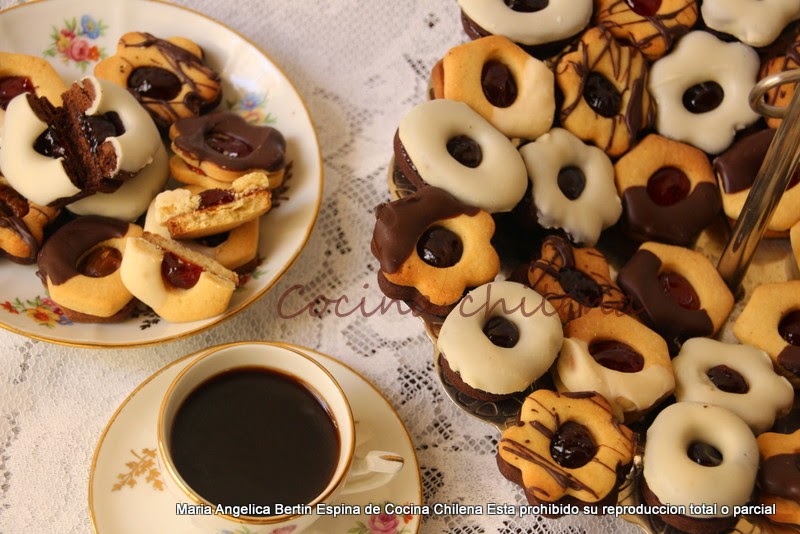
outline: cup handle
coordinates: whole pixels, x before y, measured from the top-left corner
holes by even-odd
[[[404,458],[396,453],[376,450],[372,450],[362,457],[357,455],[353,460],[350,471],[340,494],[345,495],[370,491],[386,484],[391,481],[402,468],[404,464]]]

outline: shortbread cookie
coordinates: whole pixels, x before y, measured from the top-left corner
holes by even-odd
[[[162,39],[145,32],[130,32],[123,35],[119,40],[115,54],[99,62],[95,67],[95,75],[128,89],[151,114],[160,128],[166,129],[178,119],[196,116],[217,106],[221,98],[221,80],[217,72],[206,64],[203,51],[195,42],[182,37],[173,37]]]
[[[645,503],[651,506],[684,506],[686,515],[658,514],[664,522],[682,531],[691,533],[724,532],[736,523],[735,508],[750,502],[754,488],[759,459],[756,439],[745,422],[732,412],[722,407],[696,402],[680,402],[669,406],[659,413],[648,430],[644,449],[642,491]],[[690,505],[716,504],[715,513],[709,513],[704,507],[693,511]]]
[[[248,123],[239,115],[232,112],[218,112],[196,117],[182,119],[171,126],[169,134],[172,141],[171,146],[176,155],[170,159],[170,169],[177,180],[189,184],[206,185],[207,180],[229,183],[247,174],[260,171],[268,176],[270,188],[274,189],[283,183],[286,167],[286,140],[279,130],[268,126],[261,126]]]
[[[649,90],[658,108],[656,127],[659,133],[666,137],[688,143],[710,154],[719,154],[731,144],[737,131],[755,122],[760,116],[749,106],[749,93],[755,83],[759,67],[758,55],[753,49],[739,42],[724,42],[707,32],[693,31],[681,39],[671,53],[656,61],[650,69]],[[709,70],[709,65],[714,65],[715,69]]]
[[[547,372],[557,355],[563,339],[561,324],[553,307],[539,294],[525,285],[510,281],[490,282],[473,290],[448,315],[439,332],[437,344],[441,356],[439,362],[449,382],[468,396],[483,400],[499,400],[526,389]]]
[[[590,246],[596,244],[601,232],[616,223],[622,212],[622,205],[614,184],[614,169],[608,156],[600,149],[586,144],[567,130],[555,127],[532,143],[524,145],[519,151],[525,163],[530,183],[530,203],[535,209],[536,220],[543,228],[558,228],[567,233],[574,242]]]
[[[637,0],[595,0],[595,12],[594,19],[597,25],[606,29],[617,39],[638,49],[651,61],[662,57],[672,46],[675,40],[688,33],[698,20],[698,6],[696,0],[663,0],[656,2],[641,2]]]
[[[561,320],[564,324],[587,313],[597,307],[607,313],[618,312],[627,308],[627,299],[617,285],[612,281],[608,264],[600,251],[590,247],[576,247],[560,236],[547,236],[542,245],[540,259],[533,261],[528,268],[527,279],[529,285],[554,305]]]
[[[754,47],[764,47],[773,42],[790,22],[800,18],[800,0],[703,0],[701,8],[701,14],[706,25],[710,28],[717,31],[732,35],[744,43]]]
[[[155,198],[152,208],[157,222],[165,225],[173,239],[191,239],[218,234],[231,230],[266,213],[271,208],[271,195],[268,178],[262,173],[256,172],[241,177],[224,189],[207,189],[195,194],[184,188],[164,191]]]
[[[12,99],[20,94],[27,93],[46,98],[55,105],[61,105],[61,94],[67,90],[67,86],[49,62],[43,58],[29,55],[6,52],[0,52],[0,110],[5,110]]]
[[[417,188],[429,185],[443,189],[464,203],[492,213],[511,211],[525,194],[528,181],[522,157],[509,139],[463,102],[441,99],[420,103],[404,116],[395,135],[394,147],[395,165],[407,180]]]
[[[671,394],[676,385],[667,345],[660,336],[630,316],[596,308],[567,324],[564,328],[565,339],[554,369],[555,380],[559,391],[595,391],[608,400],[617,419],[626,423],[634,422]]]
[[[485,211],[463,204],[444,190],[433,187],[426,187],[399,200],[379,205],[376,210],[376,219],[371,248],[380,265],[378,280],[381,290],[391,298],[413,302],[413,307],[433,315],[446,316],[459,301],[466,290],[492,281],[500,269],[499,257],[490,242],[496,228],[492,217]]]
[[[796,264],[800,269],[800,222],[799,222],[793,226],[790,232],[790,240],[794,258]]]
[[[788,378],[795,388],[800,387],[800,281],[793,280],[787,282],[763,284],[755,288],[743,311],[734,324],[733,333],[740,342],[756,346],[769,354],[777,371]]]
[[[800,430],[790,434],[784,434],[769,432],[761,434],[757,439],[759,448],[760,466],[757,482],[759,490],[759,503],[766,506],[775,506],[775,513],[766,515],[773,521],[781,524],[800,525],[800,467]]]
[[[501,0],[458,0],[462,15],[462,25],[467,35],[473,40],[490,35],[503,35],[522,46],[535,57],[544,58],[554,55],[567,45],[589,24],[592,13],[592,0],[550,0],[546,2],[513,2]]]
[[[115,219],[93,216],[88,216],[73,220],[54,233],[44,244],[38,257],[39,274],[45,284],[50,298],[60,306],[67,317],[76,322],[116,322],[124,320],[131,313],[133,296],[123,283],[120,273],[120,266],[126,253],[128,238],[135,238],[142,235],[142,230],[139,226]]]
[[[521,407],[518,423],[504,430],[498,445],[497,462],[501,474],[524,489],[528,502],[533,505],[560,502],[563,498],[570,504],[595,504],[599,506],[615,503],[620,477],[632,462],[636,444],[636,434],[616,420],[607,401],[595,392],[558,393],[548,390],[540,389],[528,396]]]
[[[141,237],[129,239],[120,268],[122,281],[131,293],[165,320],[173,322],[185,322],[207,319],[225,313],[238,282],[238,276],[215,261],[189,249],[176,242],[154,234],[146,233]]]
[[[637,49],[619,44],[611,35],[596,26],[584,33],[575,50],[560,57],[555,72],[556,81],[564,97],[559,116],[562,126],[584,141],[591,142],[613,157],[622,155],[637,141],[640,132],[652,123],[655,111],[648,89],[648,67],[645,57]]]
[[[636,239],[642,241],[650,240],[691,247],[701,231],[713,221],[721,207],[720,195],[711,165],[703,152],[689,145],[651,134],[616,162],[614,167],[617,190],[622,198],[624,226],[627,232]]]
[[[734,301],[732,294],[712,263],[701,253],[690,249],[652,242],[645,242],[622,268],[617,277],[618,286],[631,298],[633,311],[642,321],[665,338],[672,354],[676,353],[685,340],[694,337],[712,336],[718,331],[732,310]]]
[[[715,159],[713,163],[722,195],[722,205],[726,216],[733,221],[738,220],[776,131],[772,129],[766,129],[744,137],[736,142],[727,150]],[[795,175],[782,195],[767,225],[768,235],[772,237],[785,236],[794,225],[800,221],[800,197],[799,176]]]
[[[782,54],[764,60],[759,71],[759,80],[784,72],[800,68],[800,33],[798,33],[790,44],[788,44]],[[764,102],[769,105],[784,108],[788,106],[794,95],[796,84],[788,83],[770,89],[765,93]],[[771,128],[778,128],[783,119],[775,117],[766,117],[767,125]]]
[[[25,264],[31,264],[35,263],[40,246],[43,241],[45,228],[59,214],[56,209],[31,203],[12,188],[0,176],[0,256],[16,263]]]
[[[43,97],[36,97],[29,94],[20,95],[11,101],[6,112],[4,127],[5,134],[0,149],[0,167],[8,181],[19,193],[37,204],[59,206],[98,192],[113,192],[152,161],[162,144],[156,127],[151,118],[128,92],[109,82],[92,77],[87,77],[72,85],[62,96],[63,106],[57,107]]]
[[[776,418],[788,413],[794,400],[794,391],[787,379],[775,373],[771,358],[763,351],[752,346],[726,343],[706,338],[694,338],[686,341],[673,361],[676,382],[675,397],[679,402],[686,401],[702,402],[727,408],[742,418],[756,435],[771,428]]]
[[[465,102],[509,138],[535,139],[549,130],[553,122],[555,109],[554,80],[552,71],[542,62],[532,57],[505,36],[489,36],[452,48],[434,68],[432,76],[433,97]]]

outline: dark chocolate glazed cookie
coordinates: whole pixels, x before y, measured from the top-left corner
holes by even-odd
[[[495,227],[491,216],[484,211],[462,204],[446,191],[432,187],[425,187],[402,199],[379,205],[376,210],[376,219],[371,248],[380,265],[378,280],[381,290],[390,298],[411,301],[420,311],[444,317],[460,299],[466,289],[491,281],[499,271],[499,258],[490,242]]]

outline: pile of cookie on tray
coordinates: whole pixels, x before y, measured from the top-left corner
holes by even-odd
[[[259,217],[272,207],[272,192],[281,185],[286,173],[286,140],[276,128],[251,124],[234,112],[217,110],[222,98],[222,78],[207,62],[200,45],[183,37],[162,38],[145,32],[128,32],[119,38],[116,54],[97,63],[92,75],[68,84],[45,59],[11,52],[0,52],[0,259],[34,266],[50,297],[69,319],[76,322],[119,322],[143,304],[168,321],[181,322],[210,318],[225,312],[241,277],[258,266]],[[173,190],[169,177],[180,183]]]
[[[618,488],[643,449],[639,497],[665,524],[685,532],[726,532],[743,513],[775,524],[800,525],[800,429],[789,415],[800,380],[800,279],[762,284],[746,295],[744,309],[732,326],[737,343],[716,340],[736,301],[708,255],[694,248],[699,235],[714,224],[724,228],[737,219],[779,122],[762,118],[749,107],[748,94],[759,79],[800,65],[800,0],[648,0],[458,0],[467,41],[446,51],[431,71],[430,98],[409,110],[397,127],[390,181],[398,198],[377,207],[372,250],[380,265],[378,283],[385,296],[404,301],[426,320],[437,342],[438,366],[446,380],[470,398],[490,402],[523,395],[518,421],[504,430],[496,452],[500,473],[521,486],[530,504],[616,504]],[[769,224],[768,238],[784,242],[784,253],[800,263],[800,188],[794,178]],[[786,85],[767,94],[768,104],[787,105],[795,89]],[[608,248],[626,250],[622,263],[609,266]]]

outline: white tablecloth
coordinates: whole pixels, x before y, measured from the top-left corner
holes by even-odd
[[[454,0],[338,0],[330,2],[278,0],[264,1],[178,0],[236,29],[266,51],[294,82],[315,120],[322,148],[325,170],[324,199],[316,226],[304,251],[270,294],[220,326],[190,338],[151,348],[116,350],[70,348],[32,340],[0,329],[0,534],[92,532],[87,510],[87,492],[90,463],[98,438],[116,408],[138,384],[170,361],[214,344],[249,339],[280,340],[299,344],[336,356],[372,381],[390,400],[406,424],[418,453],[426,503],[524,503],[521,490],[498,474],[494,458],[498,435],[494,428],[464,415],[446,399],[433,372],[432,349],[419,320],[397,314],[339,317],[329,312],[319,319],[305,314],[292,319],[277,318],[277,298],[295,283],[306,286],[308,295],[322,294],[334,299],[346,294],[352,303],[363,297],[375,306],[381,297],[375,278],[377,263],[369,251],[375,205],[388,199],[386,179],[394,132],[405,111],[424,99],[430,68],[452,46],[466,40],[460,26],[458,7]],[[497,516],[437,516],[424,521],[422,532],[450,532],[464,534],[538,532],[636,532],[633,527],[619,520],[578,517],[559,520]],[[15,4],[14,0],[0,0],[0,8]]]

